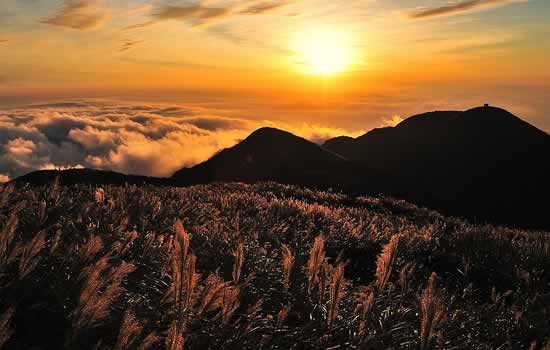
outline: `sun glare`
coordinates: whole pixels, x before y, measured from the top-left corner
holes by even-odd
[[[294,50],[297,54],[297,60],[301,70],[306,73],[317,75],[334,75],[346,71],[353,62],[354,56],[349,36],[342,32],[326,29],[320,29],[318,28],[305,31],[297,35],[292,45]]]

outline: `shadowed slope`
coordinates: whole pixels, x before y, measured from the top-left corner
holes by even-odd
[[[323,148],[311,142],[287,132],[272,128],[260,128],[240,143],[231,148],[225,149],[205,162],[191,168],[182,169],[173,175],[173,179],[179,183],[189,184],[222,181],[234,181],[253,182],[269,180],[285,183],[304,184],[312,186],[335,186],[346,189],[362,187],[366,176],[380,187],[382,176],[377,176],[363,167],[350,162],[339,155]]]
[[[333,188],[351,193],[385,194],[405,199],[455,215],[465,216],[476,220],[536,228],[550,228],[550,217],[547,212],[547,199],[550,195],[550,136],[501,108],[481,107],[462,112],[454,111],[424,113],[411,117],[394,127],[375,129],[357,138],[339,137],[327,141],[322,147],[284,131],[272,128],[260,128],[237,145],[223,150],[208,160],[193,167],[179,170],[170,178],[155,178],[127,175],[98,170],[40,171],[23,176],[15,181],[44,184],[58,176],[62,184],[86,183],[97,184],[145,184],[182,186],[215,182],[245,182],[272,181],[321,188]]]
[[[100,185],[123,185],[127,184],[134,185],[142,185],[146,184],[157,185],[168,185],[172,184],[170,180],[166,178],[160,178],[132,175],[128,175],[116,172],[110,171],[91,169],[70,169],[66,170],[43,170],[35,171],[15,179],[11,182],[24,183],[30,183],[36,185],[45,185],[51,183],[56,177],[61,185],[85,184]]]
[[[367,165],[379,171],[391,173],[401,178],[413,192],[406,194],[405,197],[457,214],[489,219],[507,223],[522,223],[535,226],[548,226],[550,221],[544,213],[542,202],[550,194],[548,180],[550,176],[550,136],[501,108],[480,107],[462,112],[432,112],[410,117],[395,127],[376,129],[355,139],[333,139],[326,142],[324,147],[340,154],[350,160]]]

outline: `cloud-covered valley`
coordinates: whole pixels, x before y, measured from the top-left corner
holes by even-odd
[[[205,160],[223,148],[232,146],[256,129],[263,126],[279,127],[316,142],[321,142],[330,137],[345,134],[359,134],[361,130],[354,133],[344,130],[308,124],[291,124],[265,120],[252,120],[236,117],[229,117],[220,111],[193,106],[175,106],[97,101],[73,101],[67,102],[37,105],[0,111],[0,181],[4,181],[37,169],[84,167],[106,169],[133,174],[159,176],[169,176],[175,171],[183,167],[191,166]]]

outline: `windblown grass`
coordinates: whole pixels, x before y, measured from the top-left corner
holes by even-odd
[[[356,197],[270,183],[252,185],[234,184],[199,186],[186,188],[62,186],[56,182],[46,187],[5,186],[0,189],[0,349],[99,349],[103,350],[156,349],[375,349],[538,349],[550,343],[550,232],[531,232],[470,223],[388,198]]]

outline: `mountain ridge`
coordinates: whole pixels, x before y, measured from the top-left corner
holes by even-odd
[[[65,172],[49,173],[44,171],[27,174],[15,181],[43,184],[56,175],[62,183],[121,184],[183,186],[216,182],[249,182],[273,181],[324,189],[331,188],[355,194],[383,194],[401,198],[442,211],[446,214],[463,216],[478,220],[514,225],[550,228],[550,219],[545,219],[543,200],[550,195],[550,190],[546,179],[550,177],[550,166],[543,160],[550,155],[550,135],[503,109],[485,106],[462,111],[434,111],[411,116],[395,126],[374,129],[356,138],[339,136],[319,145],[285,131],[268,127],[258,129],[236,145],[222,150],[207,160],[192,167],[178,170],[170,178],[159,178],[127,175],[111,172],[73,170]]]

